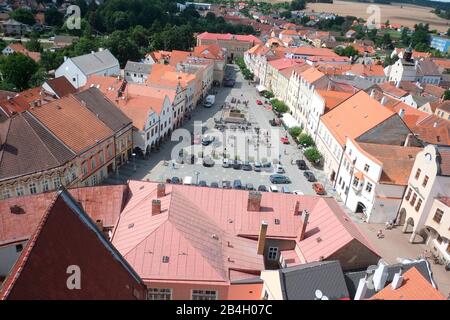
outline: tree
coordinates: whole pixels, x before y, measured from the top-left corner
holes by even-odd
[[[314,140],[311,136],[306,133],[302,133],[297,139],[298,143],[301,145],[305,147],[309,147],[314,145]]]
[[[408,46],[410,42],[410,38],[408,34],[409,30],[409,28],[405,27],[403,28],[402,28],[400,40],[401,42],[404,46]]]
[[[276,112],[280,113],[284,113],[288,111],[289,109],[287,105],[282,101],[277,99],[272,99],[270,101],[272,105],[273,110]]]
[[[47,71],[54,70],[60,66],[64,61],[64,52],[60,51],[52,52],[47,50],[42,52],[41,55],[40,65]]]
[[[2,74],[4,82],[11,83],[19,92],[30,87],[29,82],[32,76],[37,72],[38,68],[38,64],[32,59],[22,54],[14,54],[4,58],[0,65],[0,70]]]
[[[296,11],[300,10],[304,10],[306,6],[306,1],[304,0],[293,0],[291,3],[291,10]]]
[[[45,23],[51,26],[62,26],[64,22],[63,20],[64,18],[63,14],[60,12],[54,7],[52,7],[45,12]]]
[[[8,45],[7,42],[2,39],[0,39],[0,51],[1,51]]]
[[[428,24],[423,25],[425,24],[419,23],[421,24],[415,25],[415,30],[412,35],[411,38],[411,46],[416,50],[419,50],[415,47],[418,46],[421,48],[428,47],[430,42],[429,35],[428,36],[429,28]]]
[[[288,19],[292,18],[292,14],[291,11],[284,11],[280,13],[280,17],[286,19]]]
[[[21,8],[12,12],[10,15],[11,18],[19,22],[29,25],[33,25],[35,24],[35,20],[33,15],[31,11],[27,9]]]
[[[32,36],[30,40],[25,43],[25,45],[26,49],[32,52],[40,52],[41,50],[41,45],[37,37],[36,36]]]
[[[138,46],[130,39],[127,32],[123,31],[115,31],[103,42],[104,46],[109,49],[114,56],[119,60],[121,67],[124,67],[128,60],[137,61],[140,59],[140,55]]]
[[[351,57],[358,56],[359,54],[358,50],[353,47],[353,46],[350,45],[344,48],[340,47],[336,47],[335,50],[335,51],[338,55],[343,56]]]
[[[293,127],[289,129],[289,131],[290,135],[294,138],[298,137],[301,133],[302,132],[302,128],[300,127]]]
[[[444,94],[443,97],[444,100],[450,100],[450,89],[447,89]]]
[[[322,158],[322,156],[318,149],[314,147],[313,147],[306,149],[304,152],[305,157],[312,163],[318,163]]]

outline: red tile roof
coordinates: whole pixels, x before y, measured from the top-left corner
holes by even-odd
[[[211,33],[205,32],[198,35],[197,36],[198,39],[205,40],[235,40],[245,42],[252,42],[255,44],[262,43],[262,41],[256,37],[252,35],[236,35],[228,33],[227,34]]]
[[[284,58],[280,59],[269,61],[269,64],[274,68],[279,71],[296,65],[305,63],[304,60],[294,59],[293,59]]]
[[[48,86],[50,86],[57,96],[60,97],[66,96],[66,95],[75,93],[77,91],[76,89],[65,76],[61,76],[56,78],[47,80],[46,82]]]
[[[405,272],[403,276],[404,278],[402,285],[398,288],[393,290],[391,285],[387,286],[383,289],[370,298],[370,300],[445,300],[446,298],[423,277],[417,269],[414,267]]]
[[[338,105],[351,96],[352,96],[352,93],[339,91],[327,90],[317,90],[317,93],[324,99],[325,103],[325,113],[328,112],[333,109]]]
[[[146,299],[146,289],[141,279],[111,244],[104,237],[102,233],[71,196],[65,190],[52,199],[49,207],[41,218],[38,226],[3,284],[0,294],[0,299],[24,300],[35,299],[51,300],[70,299]],[[73,264],[81,269],[81,280],[82,290],[70,290],[67,285],[69,268]]]
[[[384,77],[385,75],[384,71],[383,66],[379,65],[370,65],[358,64],[354,64],[351,69],[351,72],[356,75],[363,77]]]
[[[2,200],[0,202],[0,246],[4,244],[29,239],[54,198],[56,192],[49,192],[40,194],[19,197]],[[126,202],[127,194],[127,185],[116,185],[114,186],[102,186],[78,188],[70,189],[69,192],[81,205],[93,221],[101,220],[106,228],[115,226],[121,211]],[[11,213],[11,208],[16,206],[21,209],[22,214],[15,214]]]

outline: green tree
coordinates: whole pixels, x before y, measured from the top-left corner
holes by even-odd
[[[22,8],[18,8],[20,9],[14,10],[11,14],[10,12],[10,17],[15,20],[22,23],[29,25],[33,25],[35,24],[35,20],[33,15],[31,11],[27,9]]]
[[[25,43],[25,45],[26,49],[32,52],[40,52],[42,48],[38,38],[39,37],[33,36],[30,40]]]
[[[314,140],[311,136],[306,133],[303,133],[299,136],[298,136],[297,140],[299,144],[305,147],[309,147],[314,145]]]
[[[64,22],[63,20],[64,18],[63,14],[56,9],[58,8],[52,7],[46,11],[45,14],[45,23],[51,26],[62,26]]]
[[[306,7],[306,0],[295,0],[291,1],[291,6],[290,4],[291,10],[295,11],[300,10],[304,10]]]
[[[450,100],[450,89],[447,89],[444,94],[443,97],[444,100]]]
[[[60,51],[52,52],[47,50],[42,52],[41,55],[40,65],[47,71],[54,70],[60,66],[64,61],[64,52]]]
[[[305,157],[312,163],[318,163],[323,157],[317,148],[313,147],[306,149],[304,152]]]
[[[49,77],[47,71],[43,68],[39,68],[30,78],[29,82],[29,86],[33,88],[36,87],[41,86]]]
[[[277,99],[273,99],[271,100],[270,100],[272,107],[274,111],[280,113],[284,113],[288,111],[289,109],[287,105],[282,101]]]
[[[29,82],[33,75],[37,72],[38,68],[38,64],[32,59],[22,54],[14,54],[4,58],[0,65],[0,70],[2,74],[4,82],[11,83],[19,92],[30,87]]]
[[[294,138],[298,137],[302,132],[302,128],[300,127],[293,127],[289,129],[289,131],[290,135]]]
[[[421,24],[415,25],[415,30],[412,35],[411,38],[411,46],[416,50],[419,50],[415,47],[418,46],[421,48],[428,47],[430,42],[429,35],[428,36],[429,30],[429,25],[420,23]]]
[[[140,59],[140,55],[138,46],[129,38],[127,32],[121,31],[115,31],[103,42],[104,46],[109,49],[114,56],[118,59],[121,66],[123,68],[128,60],[137,61]]]

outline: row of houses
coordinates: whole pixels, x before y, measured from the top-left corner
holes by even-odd
[[[439,155],[435,158],[438,167],[448,161],[445,150],[450,144],[450,124],[446,117],[447,102],[442,102],[443,89],[429,83],[420,86],[441,90],[425,90],[421,87],[420,93],[409,92],[400,88],[406,81],[388,82],[380,65],[313,63],[314,55],[300,59],[290,59],[280,54],[290,51],[285,48],[273,48],[259,45],[249,50],[245,56],[247,65],[260,80],[259,90],[270,90],[289,107],[289,116],[293,121],[314,139],[317,148],[323,156],[323,170],[339,197],[349,209],[361,215],[362,220],[372,223],[396,222],[402,225],[414,225],[414,234],[420,234],[430,245],[439,239],[439,246],[431,246],[441,255],[449,258],[448,239],[448,222],[436,231],[436,226],[424,223],[437,212],[428,206],[420,218],[407,219],[403,203],[407,202],[409,180],[414,174],[414,167],[425,147],[442,149],[443,156]],[[448,183],[439,179],[438,194],[429,195],[426,200],[432,202],[437,198],[448,197]],[[341,77],[365,80],[368,84],[360,88]],[[418,110],[417,100],[426,100],[430,111]],[[445,212],[449,207],[444,202],[439,210]],[[422,204],[416,205],[419,212]],[[337,70],[341,78],[336,77]],[[418,86],[416,82],[407,82]],[[448,176],[444,169],[443,176]]]

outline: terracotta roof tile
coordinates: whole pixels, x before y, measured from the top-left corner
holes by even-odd
[[[56,78],[47,80],[46,82],[52,89],[56,94],[58,97],[62,97],[76,92],[76,88],[74,87],[73,86],[65,76],[61,76]]]
[[[345,100],[352,96],[352,93],[339,91],[327,90],[317,90],[317,93],[324,99],[325,103],[325,113],[328,112],[334,108]]]

